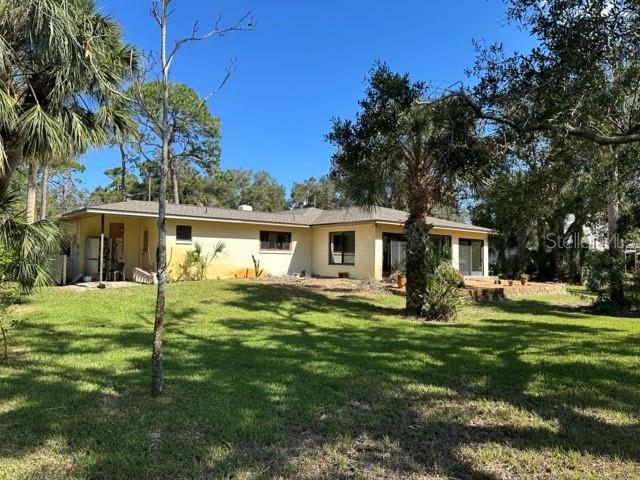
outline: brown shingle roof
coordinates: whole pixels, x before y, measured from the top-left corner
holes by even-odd
[[[334,210],[323,210],[315,208],[294,209],[278,212],[262,212],[188,205],[167,204],[167,217],[188,217],[196,219],[200,219],[288,225],[309,227],[316,225],[325,225],[351,223],[377,222],[402,224],[406,221],[407,213],[403,211],[379,207],[370,210],[356,207]],[[63,218],[70,218],[87,213],[118,213],[134,215],[156,216],[159,203],[134,200],[131,201],[114,203],[88,207],[63,214]],[[428,217],[428,223],[436,227],[470,230],[489,232],[490,229],[463,223]]]

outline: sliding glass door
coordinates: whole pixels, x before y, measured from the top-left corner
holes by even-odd
[[[406,241],[406,237],[400,234],[384,233],[383,236],[383,276],[387,277],[390,276],[399,269],[404,268],[405,264]]]
[[[472,276],[483,276],[484,272],[483,265],[484,265],[483,250],[484,242],[480,240],[459,239],[459,270],[463,275]]]
[[[393,233],[383,233],[382,237],[383,241],[383,276],[388,277],[395,273],[397,270],[405,267],[406,259],[406,247],[407,241],[405,235]],[[451,236],[433,234],[429,236],[429,247],[446,254],[446,258],[451,259]]]

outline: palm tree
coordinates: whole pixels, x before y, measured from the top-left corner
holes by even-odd
[[[340,188],[355,204],[367,208],[373,208],[386,202],[390,191],[404,193],[404,199],[398,203],[407,205],[409,214],[405,226],[407,239],[406,258],[407,289],[406,302],[407,312],[421,316],[425,303],[428,269],[428,234],[431,227],[427,222],[427,216],[431,214],[434,207],[454,201],[463,176],[486,162],[487,156],[483,144],[476,136],[476,124],[474,114],[462,100],[453,96],[424,103],[425,85],[421,82],[411,82],[408,75],[392,73],[386,65],[378,65],[371,74],[365,99],[359,102],[361,109],[355,121],[335,119],[332,132],[326,138],[338,148],[332,158],[332,177],[336,179]]]
[[[132,47],[124,43],[119,26],[111,19],[97,12],[92,0],[5,0],[0,5],[0,187],[7,187],[17,167],[27,162],[31,164],[42,159],[79,154],[91,146],[101,145],[110,137],[122,135],[135,129],[126,102],[118,91],[119,86],[137,67],[137,54]]]
[[[63,242],[64,234],[62,229],[58,223],[52,220],[41,220],[31,224],[27,223],[20,208],[19,193],[14,190],[0,188],[0,249],[8,253],[8,262],[1,266],[0,280],[6,280],[18,283],[24,293],[29,293],[36,288],[52,284],[51,271],[51,257],[59,253]]]
[[[20,201],[16,191],[0,188],[0,337],[2,341],[3,351],[2,358],[6,362],[8,358],[7,329],[11,323],[4,315],[5,309],[17,300],[20,294],[20,289],[24,293],[30,293],[35,288],[51,284],[51,260],[52,256],[59,253],[63,240],[63,232],[58,223],[48,220],[41,220],[35,223],[28,223],[19,207]],[[16,282],[20,288],[12,288],[10,282]]]

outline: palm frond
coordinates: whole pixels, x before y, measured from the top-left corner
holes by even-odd
[[[64,231],[58,222],[51,220],[42,220],[32,224],[24,222],[24,214],[19,209],[19,194],[14,190],[0,190],[0,244],[11,252],[11,260],[5,273],[9,280],[18,282],[26,293],[36,288],[51,284],[52,257],[58,254],[64,242]]]
[[[27,110],[20,118],[18,122],[18,129],[19,135],[22,140],[23,151],[27,157],[35,157],[45,155],[56,155],[61,152],[63,145],[63,133],[60,122],[44,110],[40,104],[36,104]]]

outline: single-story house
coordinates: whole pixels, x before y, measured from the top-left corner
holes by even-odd
[[[354,278],[382,278],[393,274],[404,262],[406,241],[403,230],[408,213],[388,208],[364,209],[355,207],[333,210],[311,208],[295,209],[272,213],[254,211],[248,206],[231,209],[175,204],[168,204],[166,216],[168,256],[171,276],[175,278],[178,266],[186,253],[197,243],[203,247],[204,253],[212,252],[221,240],[227,247],[212,263],[207,274],[210,278],[227,278],[253,276],[253,254],[266,274],[277,275],[315,274],[319,276],[336,277],[345,273]],[[131,279],[134,267],[150,271],[156,268],[157,228],[158,203],[144,201],[128,201],[82,208],[62,215],[71,239],[68,255],[67,278],[71,282],[82,276],[98,277],[100,250],[102,243],[104,272],[124,271],[126,279]],[[432,239],[435,245],[450,246],[452,264],[465,276],[488,276],[488,228],[430,217]]]

